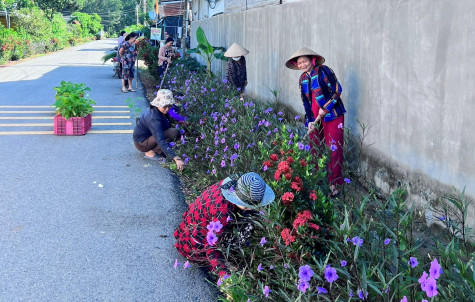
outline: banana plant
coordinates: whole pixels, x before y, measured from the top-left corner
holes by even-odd
[[[216,47],[211,45],[208,41],[202,28],[198,27],[196,34],[196,39],[198,43],[197,48],[189,49],[188,52],[190,54],[194,53],[199,55],[206,61],[207,65],[207,71],[208,77],[211,76],[211,63],[215,58],[221,60],[226,61],[229,59],[224,56],[225,47]]]

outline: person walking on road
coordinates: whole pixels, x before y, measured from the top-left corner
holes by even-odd
[[[121,59],[122,67],[122,92],[126,93],[127,91],[134,92],[136,91],[132,87],[132,81],[134,77],[135,67],[135,61],[137,57],[135,46],[135,41],[137,37],[137,33],[132,32],[126,36],[124,43],[122,43],[122,46],[119,51],[119,55]],[[128,90],[125,85],[126,81],[128,82]]]
[[[275,198],[274,192],[259,175],[254,172],[250,172],[242,175],[234,174],[205,189],[201,195],[193,202],[182,216],[183,220],[174,233],[176,240],[175,246],[181,255],[190,261],[206,267],[221,277],[230,272],[219,249],[224,250],[237,251],[249,241],[254,229],[253,222],[259,214],[258,209],[272,203]]]
[[[295,53],[291,57],[286,63],[286,67],[291,69],[303,71],[299,79],[299,88],[306,115],[306,124],[308,128],[309,137],[312,143],[312,154],[316,155],[318,147],[325,143],[331,150],[328,178],[331,194],[333,196],[338,196],[338,191],[337,186],[343,184],[342,171],[343,160],[344,126],[344,115],[346,111],[341,98],[342,87],[332,69],[327,66],[323,65],[326,58],[307,48],[302,48]]]
[[[155,99],[150,103],[150,107],[142,114],[133,132],[133,138],[135,147],[140,151],[145,153],[144,155],[145,159],[158,160],[165,158],[174,160],[179,171],[183,170],[184,164],[182,159],[176,155],[169,145],[169,142],[175,141],[180,135],[180,129],[172,128],[168,118],[168,114],[171,107],[176,103],[170,90],[162,89],[157,92]]]
[[[225,53],[224,56],[230,58],[228,61],[226,78],[228,82],[235,86],[235,87],[241,91],[241,99],[244,95],[244,90],[248,83],[247,78],[246,61],[244,56],[250,52],[236,43],[233,43]]]

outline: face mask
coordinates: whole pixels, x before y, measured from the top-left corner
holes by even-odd
[[[232,59],[236,61],[239,61],[241,57],[233,57]]]

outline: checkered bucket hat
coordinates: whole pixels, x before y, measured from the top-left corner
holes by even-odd
[[[256,172],[250,172],[242,175],[236,174],[231,175],[224,180],[221,186],[222,193],[227,200],[234,204],[248,208],[254,208],[260,206],[265,206],[273,202],[275,198],[275,195],[273,191]]]

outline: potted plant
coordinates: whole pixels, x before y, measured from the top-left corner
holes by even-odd
[[[91,106],[97,104],[90,99],[86,91],[90,91],[90,88],[81,83],[79,84],[70,82],[62,81],[60,87],[53,87],[56,91],[56,101],[54,105],[56,108],[56,115],[54,118],[54,135],[84,135],[91,127],[92,117],[91,119],[91,114],[95,109]]]

